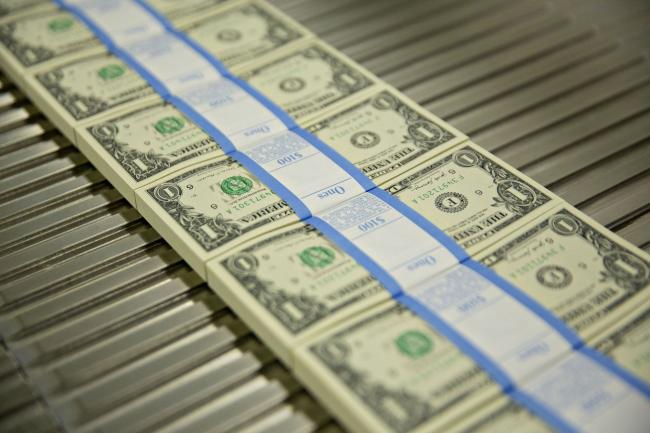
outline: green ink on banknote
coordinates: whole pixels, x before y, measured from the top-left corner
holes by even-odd
[[[64,31],[70,28],[74,23],[73,19],[67,18],[60,18],[52,20],[48,23],[49,30],[56,33]]]
[[[223,192],[230,195],[241,195],[246,193],[252,189],[253,183],[250,179],[242,176],[231,176],[221,182],[220,186]]]
[[[98,74],[102,79],[107,80],[111,80],[119,77],[123,75],[126,69],[122,66],[114,64],[105,66],[98,70]]]
[[[318,246],[304,249],[300,254],[299,252],[299,257],[303,263],[310,267],[314,269],[319,268],[323,268],[327,266],[333,262],[335,256],[333,251],[324,247]]]
[[[165,135],[180,131],[185,125],[185,121],[181,117],[170,116],[161,119],[154,124],[154,128],[161,134]]]
[[[395,339],[395,343],[400,352],[411,358],[418,358],[430,352],[433,346],[431,339],[426,335],[419,331],[415,331],[411,330],[403,333]]]

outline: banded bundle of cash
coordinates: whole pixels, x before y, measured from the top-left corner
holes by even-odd
[[[306,224],[282,198],[223,149],[224,144],[159,95],[143,76],[106,48],[77,17],[44,1],[6,2],[7,14],[0,22],[0,57],[8,73],[83,153],[300,378],[350,431],[385,432],[463,431],[549,431],[563,426],[549,425],[503,393],[499,383],[473,359],[419,315],[394,301],[376,276],[315,226]],[[575,331],[586,344],[600,351],[641,381],[650,382],[650,348],[646,334],[650,317],[650,258],[503,161],[485,151],[462,134],[309,33],[305,28],[262,1],[196,0],[181,2],[153,0],[149,3],[207,52],[285,111],[304,128],[357,167],[376,184],[443,231],[476,260],[528,295]],[[567,362],[563,369],[581,380],[580,388],[549,387],[556,400],[565,395],[570,405],[573,393],[590,394],[589,382],[599,378],[581,376],[582,364]],[[438,278],[445,291],[460,291],[473,284],[473,276],[450,268]],[[609,395],[594,394],[591,411],[598,411],[621,398],[614,388]],[[494,339],[508,338],[497,333],[510,317],[495,317]],[[544,365],[537,376],[526,379],[533,386],[542,386]],[[305,186],[325,173],[301,173]],[[592,425],[584,418],[585,429],[607,431],[614,427]],[[260,150],[270,162],[275,158],[273,147]],[[237,131],[239,117],[230,118],[230,131]],[[291,164],[291,158],[275,163]]]

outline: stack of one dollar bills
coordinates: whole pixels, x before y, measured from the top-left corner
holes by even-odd
[[[312,226],[304,224],[281,198],[222,150],[220,145],[169,103],[164,102],[139,74],[110,53],[77,18],[46,1],[2,1],[4,16],[0,20],[0,56],[4,70],[49,118],[262,339],[351,432],[553,431],[551,427],[503,394],[499,386],[464,353],[415,314],[394,302],[386,289],[364,268]],[[299,124],[357,166],[370,179],[444,231],[477,260],[513,284],[568,324],[585,342],[645,381],[650,381],[650,257],[495,156],[475,144],[464,135],[311,34],[303,27],[262,0],[149,0],[151,4],[202,47],[292,116]]]

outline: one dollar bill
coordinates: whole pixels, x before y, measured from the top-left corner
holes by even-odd
[[[368,271],[314,228],[301,222],[259,237],[232,251],[207,263],[208,281],[210,286],[252,326],[265,341],[289,365],[293,364],[289,354],[294,348],[321,332],[333,323],[360,312],[391,296]]]
[[[16,14],[28,11],[33,8],[51,8],[53,7],[52,3],[48,0],[0,0],[0,18],[7,15]]]
[[[181,1],[175,0],[148,0],[148,3],[152,6],[159,12],[171,20],[175,23],[181,23],[188,19],[194,19],[212,11],[224,5],[235,2],[237,0],[185,0]]]
[[[177,109],[168,103],[158,101],[152,104],[146,104],[126,113],[100,121],[89,126],[83,126],[76,129],[78,146],[122,194],[134,202],[134,190],[194,163],[224,156],[219,144]]]
[[[33,14],[20,17],[10,21],[6,21],[0,24],[0,42],[18,61],[22,67],[27,68],[89,48],[98,46],[99,42],[85,25],[69,13],[61,11],[40,11]]]
[[[650,304],[646,304],[640,308],[612,326],[600,336],[594,339],[594,347],[598,350],[612,359],[618,364],[650,384]]]
[[[153,89],[135,72],[115,56],[103,54],[86,58],[56,67],[51,70],[39,73],[35,76],[43,86],[75,120],[81,120],[106,111],[119,105],[153,94]]]
[[[377,184],[381,184],[467,139],[462,133],[424,110],[416,104],[394,90],[385,88],[325,116],[307,125],[306,129],[358,167],[363,173]]]
[[[462,418],[462,420],[445,430],[448,433],[501,433],[506,432],[529,433],[552,433],[556,431],[549,425],[528,410],[507,397],[503,397]]]
[[[555,201],[551,193],[504,162],[472,143],[468,143],[436,157],[386,184],[384,188],[440,228],[472,255],[559,203]]]
[[[125,109],[132,105],[137,105],[148,100],[158,100],[154,91],[142,77],[114,55],[102,53],[92,55],[82,54],[73,59],[66,57],[65,62],[54,65],[48,63],[47,67],[28,78],[27,86],[30,90],[30,95],[59,129],[71,140],[75,142],[73,128],[86,123],[94,123],[102,116],[109,115],[112,110]]]
[[[319,112],[331,109],[333,105],[348,100],[373,85],[375,80],[368,72],[320,42],[310,42],[305,45],[299,46],[271,61],[250,68],[240,74],[242,78],[282,108],[295,119],[303,121]]]
[[[603,332],[635,308],[649,296],[650,274],[650,260],[645,253],[607,230],[594,221],[567,205],[562,207],[532,222],[484,252],[478,261],[488,266],[550,310],[587,340]]]
[[[241,165],[230,157],[223,157],[193,165],[136,191],[137,208],[189,263],[205,279],[205,264],[209,258],[222,254],[246,240],[298,220],[292,209],[278,196]]]
[[[301,26],[294,22],[265,3],[258,1],[249,1],[242,4],[237,4],[231,8],[221,9],[216,13],[207,16],[195,21],[183,28],[187,35],[200,44],[226,66],[231,68],[272,53],[280,49],[303,39],[309,33]]]
[[[330,409],[339,415],[347,427],[356,432],[385,432],[404,433],[414,431],[435,431],[451,425],[461,416],[500,394],[500,389],[475,363],[448,340],[433,330],[430,325],[408,310],[391,300],[359,317],[340,326],[298,350],[296,372]]]

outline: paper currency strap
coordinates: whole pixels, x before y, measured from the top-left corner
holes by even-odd
[[[163,98],[174,105],[220,143],[224,151],[253,173],[292,207],[301,219],[317,228],[365,267],[390,291],[394,299],[409,308],[468,354],[498,382],[506,393],[561,431],[641,432],[645,429],[640,414],[650,414],[650,387],[584,344],[566,325],[522,292],[470,258],[465,251],[427,220],[375,185],[352,164],[332,149],[296,125],[287,114],[246,83],[233,75],[216,59],[176,29],[144,1],[61,0],[54,2],[83,20],[109,49],[142,75]]]

